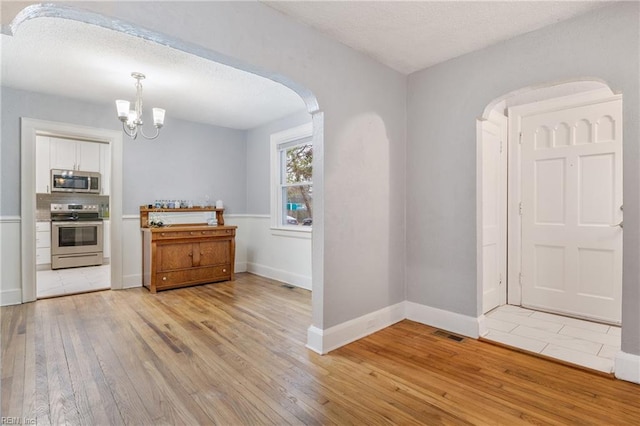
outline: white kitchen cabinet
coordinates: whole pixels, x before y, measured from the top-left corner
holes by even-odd
[[[77,159],[76,170],[79,170],[93,172],[100,172],[101,161],[101,151],[100,146],[104,144],[88,142],[77,142]]]
[[[101,195],[110,195],[110,183],[111,163],[110,144],[100,144],[100,163],[101,183],[102,186],[101,191]]]
[[[104,220],[103,223],[103,258],[107,259],[110,258],[110,221],[108,220]]]
[[[51,264],[51,226],[50,222],[36,222],[36,265]]]
[[[75,170],[94,172],[100,172],[100,143],[73,140],[50,137],[50,169]]]
[[[35,173],[36,171],[36,193],[50,193],[50,138],[43,136],[36,136]]]
[[[77,148],[76,146],[77,142],[72,140],[55,138],[51,137],[50,140],[50,169],[75,170],[76,160],[76,152]]]

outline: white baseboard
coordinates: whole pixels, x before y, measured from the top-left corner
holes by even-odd
[[[5,306],[21,304],[22,302],[22,293],[20,289],[13,289],[11,290],[4,290],[0,292],[0,306]]]
[[[640,384],[640,355],[629,354],[621,351],[616,354],[614,367],[615,377],[619,379],[635,383]]]
[[[478,319],[478,333],[479,337],[481,337],[485,336],[489,332],[485,315],[481,315]]]
[[[123,284],[122,288],[125,289],[140,287],[142,287],[142,275],[140,274],[132,274],[134,275],[129,275],[123,276]]]
[[[481,325],[483,322],[482,317],[472,317],[436,308],[406,301],[406,318],[410,320],[458,334],[477,339],[481,334]]]
[[[262,265],[250,262],[247,261],[245,271],[261,276],[279,281],[299,287],[309,290],[313,289],[311,283],[312,282],[311,277],[297,274],[291,272]]]
[[[325,354],[333,350],[401,321],[405,318],[405,302],[401,302],[396,304],[362,316],[323,330],[313,326],[309,327],[308,332],[307,347],[312,350],[320,354]]]

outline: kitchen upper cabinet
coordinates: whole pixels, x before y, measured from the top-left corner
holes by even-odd
[[[100,172],[101,166],[101,152],[100,147],[104,144],[99,143],[83,142],[77,142],[77,159],[76,170],[88,171],[91,172]]]
[[[50,169],[75,170],[94,172],[100,172],[100,168],[101,164],[100,159],[100,146],[103,144],[90,142],[70,140],[50,137]]]
[[[50,193],[50,138],[43,136],[36,136],[36,152],[35,156],[36,176],[36,193]]]

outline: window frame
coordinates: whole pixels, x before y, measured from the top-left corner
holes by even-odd
[[[271,226],[272,234],[283,236],[303,238],[310,238],[313,226],[309,226],[287,225],[283,224],[283,193],[282,188],[284,187],[281,181],[282,164],[281,145],[287,144],[297,140],[311,138],[314,130],[311,122],[282,131],[270,135],[270,154],[271,159],[270,163],[271,173],[270,187],[271,195]],[[308,184],[313,186],[313,178]]]

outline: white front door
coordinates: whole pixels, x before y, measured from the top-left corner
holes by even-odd
[[[621,323],[622,251],[622,101],[620,96],[591,104],[522,117],[521,126],[521,201],[522,244],[521,259],[522,305],[612,323]]]
[[[507,117],[492,111],[489,120],[477,121],[479,149],[481,156],[479,176],[481,184],[479,189],[482,202],[482,234],[481,238],[482,262],[481,278],[482,282],[482,312],[485,313],[506,302],[506,223],[507,157],[506,153],[507,143]]]

